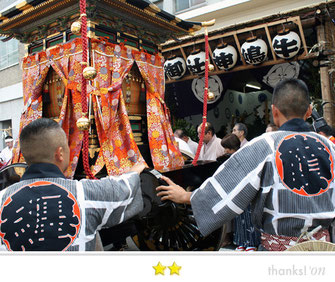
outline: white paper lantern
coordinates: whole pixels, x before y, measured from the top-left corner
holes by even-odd
[[[189,70],[191,72],[194,74],[201,74],[205,72],[205,62],[206,56],[204,51],[197,50],[193,52],[187,57],[187,61],[186,63]]]
[[[238,56],[237,53],[236,49],[232,46],[227,44],[220,44],[213,52],[213,59],[215,63],[219,69],[224,70],[222,69],[228,70],[234,67],[237,61]]]
[[[268,48],[264,40],[256,38],[257,37],[253,37],[249,39],[241,46],[241,52],[244,59],[246,63],[255,65],[260,64],[266,60],[267,58]]]
[[[174,56],[169,58],[168,58],[164,64],[164,66],[165,74],[172,79],[178,79],[180,78],[185,74],[186,70],[186,64],[184,59],[180,57]]]
[[[300,38],[298,34],[292,31],[290,31],[286,29],[281,32],[273,38],[272,45],[273,49],[277,56],[281,58],[288,59],[294,57],[299,51],[301,46],[301,42]]]

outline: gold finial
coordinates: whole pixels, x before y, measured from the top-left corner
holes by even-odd
[[[71,32],[76,35],[80,35],[81,33],[81,23],[80,21],[76,21],[72,23],[71,28]]]
[[[207,27],[212,26],[214,25],[216,20],[215,19],[211,19],[213,20],[202,22],[201,23],[202,28],[203,27]]]
[[[84,78],[88,80],[92,80],[97,76],[97,72],[95,68],[90,66],[89,66],[85,68],[84,67],[83,74]]]
[[[76,124],[79,130],[84,131],[84,130],[88,130],[90,125],[90,122],[88,118],[86,117],[87,113],[82,113],[82,117],[77,120]]]
[[[215,98],[215,94],[213,92],[209,91],[208,94],[208,99],[209,101],[213,101]]]

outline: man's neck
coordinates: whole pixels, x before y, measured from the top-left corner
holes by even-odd
[[[215,134],[214,136],[213,134],[210,140],[209,139],[207,143],[205,142],[206,145],[210,144],[214,139]]]

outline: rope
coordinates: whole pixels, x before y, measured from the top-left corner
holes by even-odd
[[[88,48],[87,27],[86,4],[86,0],[80,0],[80,13],[81,23],[82,45],[83,52],[82,55],[82,63],[88,62]],[[82,153],[84,170],[87,175],[90,179],[96,179],[92,173],[90,169],[89,163],[88,144],[88,139],[89,135],[88,130],[83,130],[83,142]],[[83,71],[81,74],[81,86],[82,84],[81,95],[82,109],[83,115],[87,115],[88,111],[87,90],[87,82],[83,75]],[[82,72],[86,65],[82,64]]]
[[[204,95],[203,110],[203,119],[201,129],[201,134],[199,139],[199,143],[197,149],[196,154],[192,162],[193,165],[195,166],[197,163],[200,153],[203,144],[203,140],[205,132],[207,117],[207,108],[208,88],[208,82],[209,62],[209,51],[208,34],[207,29],[206,27],[205,38],[205,87]]]

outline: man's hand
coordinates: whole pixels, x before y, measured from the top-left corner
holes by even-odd
[[[166,200],[170,200],[176,203],[185,204],[190,204],[190,202],[191,192],[189,192],[185,191],[182,187],[176,184],[170,179],[162,175],[161,179],[165,181],[169,186],[159,186],[155,189],[162,192],[157,193],[157,196],[160,196],[162,201]]]
[[[143,164],[137,164],[135,165],[128,171],[133,172],[137,172],[139,174],[147,167]]]

